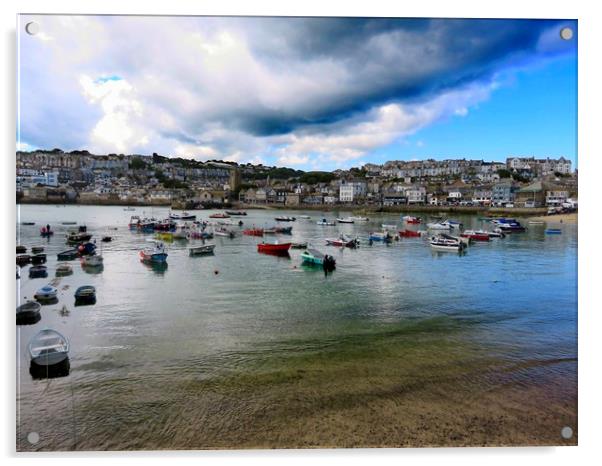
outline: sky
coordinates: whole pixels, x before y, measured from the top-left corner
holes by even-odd
[[[86,149],[93,153],[158,154],[202,160],[218,159],[289,167],[306,170],[330,170],[393,160],[464,158],[504,161],[507,156],[568,157],[577,166],[577,22],[568,20],[490,20],[338,18],[184,17],[56,16],[20,15],[18,32],[19,108],[16,146],[22,150],[61,148],[66,151]],[[26,34],[24,25],[33,20],[40,25],[37,35]],[[559,30],[570,26],[574,32],[572,40],[562,40]]]

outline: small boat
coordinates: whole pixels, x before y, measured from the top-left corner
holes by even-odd
[[[262,253],[279,254],[287,255],[292,243],[261,243],[257,245],[258,252]]]
[[[224,212],[228,215],[233,216],[246,216],[247,214],[246,212],[242,211],[229,211],[227,210]]]
[[[445,224],[438,222],[434,222],[436,223],[427,223],[427,228],[431,230],[451,230],[451,226],[449,224]]]
[[[58,264],[55,271],[55,275],[58,277],[67,276],[72,274],[73,270],[71,265],[66,263],[60,263],[62,264]]]
[[[35,265],[37,265],[45,263],[47,261],[47,257],[46,254],[42,253],[40,253],[31,256],[31,263]]]
[[[29,268],[29,277],[32,278],[45,278],[48,276],[47,267],[42,265],[36,265]]]
[[[74,221],[65,221],[60,223],[63,225],[75,225],[78,223]]]
[[[276,221],[287,222],[295,221],[296,219],[295,217],[285,216],[278,216],[274,218]]]
[[[177,226],[175,222],[171,219],[167,219],[162,221],[155,223],[153,227],[154,231],[162,231],[169,232],[175,230]]]
[[[233,239],[235,236],[235,232],[227,229],[227,228],[222,227],[214,230],[214,234],[217,236],[227,237]]]
[[[45,237],[49,237],[53,235],[54,235],[54,231],[50,230],[47,230],[44,226],[40,231],[40,236]]]
[[[309,265],[320,265],[327,271],[333,271],[336,267],[336,260],[331,255],[326,255],[315,249],[310,249],[308,248],[301,254],[302,262]]]
[[[308,244],[307,242],[293,242],[291,245],[291,249],[306,249]]]
[[[410,224],[419,224],[421,223],[421,219],[420,218],[406,215],[407,216],[403,216],[402,219],[405,223]]]
[[[71,232],[67,235],[66,240],[68,244],[75,244],[89,241],[92,237],[92,235],[85,232]]]
[[[44,251],[44,247],[42,246],[34,246],[31,248],[31,252],[35,254],[38,254],[43,252]],[[23,252],[25,252],[24,250]]]
[[[16,308],[16,325],[30,324],[35,323],[41,319],[40,311],[42,306],[37,302],[33,301],[29,301],[23,304],[22,304]]]
[[[210,214],[209,218],[230,218],[230,215],[229,215],[225,213],[216,213],[211,215]]]
[[[497,228],[493,231],[489,231],[485,232],[489,235],[490,238],[505,238],[506,235],[505,235],[503,231],[502,231],[498,228]]]
[[[344,218],[338,218],[335,220],[339,223],[348,224],[352,224],[356,221],[352,218],[350,217],[346,217]]]
[[[330,239],[326,239],[326,244],[329,245],[340,247],[356,248],[359,244],[359,240],[356,238],[351,238],[346,235],[342,235],[338,238]]]
[[[279,226],[275,227],[276,233],[281,234],[292,234],[292,226],[284,227],[277,227]]]
[[[127,207],[122,210],[127,211],[134,211],[137,209],[133,207]]]
[[[561,229],[549,228],[545,230],[545,234],[550,235],[558,235],[562,233]]]
[[[75,305],[79,305],[94,304],[96,303],[96,290],[94,286],[89,285],[85,285],[77,288],[74,294],[75,300]]]
[[[460,236],[465,238],[469,238],[475,241],[478,241],[485,242],[490,240],[490,237],[488,233],[483,231],[467,230],[465,230]]]
[[[311,264],[322,265],[325,257],[323,253],[315,249],[306,249],[301,255],[302,261]]]
[[[545,222],[540,220],[530,220],[529,219],[528,224],[535,225],[541,225],[545,224]]]
[[[35,292],[34,297],[38,302],[50,302],[56,300],[58,291],[57,288],[50,285],[46,285]]]
[[[388,229],[395,230],[397,227],[397,225],[391,224],[381,224],[381,227],[384,229]]]
[[[81,265],[85,267],[99,267],[103,266],[103,261],[104,263],[103,257],[100,255],[90,255],[92,256],[88,256],[82,257],[81,261]]]
[[[184,212],[181,214],[175,214],[171,213],[169,216],[170,219],[175,220],[196,220],[196,215],[192,214],[187,213],[189,212]]]
[[[110,242],[112,241],[112,237],[110,236],[103,236],[101,240],[103,242]]]
[[[263,236],[264,232],[264,230],[259,228],[254,228],[250,229],[247,229],[243,231],[244,236],[245,235],[252,236]]]
[[[422,236],[422,232],[421,231],[417,231],[409,230],[405,229],[407,230],[401,230],[398,232],[400,237],[404,237],[408,238],[413,237],[420,237]]]
[[[159,242],[155,242],[154,247],[150,248],[146,248],[139,252],[139,256],[142,262],[153,263],[165,263],[167,259],[168,255],[165,251],[163,243]]]
[[[275,234],[277,233],[277,231],[275,227],[270,227],[272,228],[264,228],[263,231],[264,235]]]
[[[463,225],[462,223],[457,221],[448,219],[440,223],[443,225],[449,225],[450,229],[460,229]]]
[[[383,231],[385,232],[376,232],[370,233],[369,238],[370,241],[378,241],[389,242],[393,239],[392,238],[388,231]]]
[[[68,339],[58,332],[52,329],[44,329],[37,333],[28,344],[28,350],[30,357],[32,363],[41,366],[51,366],[59,364],[68,359],[69,345]]]
[[[190,256],[201,255],[213,254],[216,245],[214,244],[209,244],[205,245],[192,247],[189,248],[189,254]]]
[[[432,249],[443,251],[458,252],[462,252],[466,247],[466,243],[447,237],[440,236],[433,236],[430,240],[430,244]]]
[[[27,252],[27,248],[25,246],[21,245],[17,245],[16,248],[16,254],[23,254]]]
[[[512,222],[506,222],[498,223],[498,227],[502,232],[507,233],[514,233],[523,232],[526,230],[525,227],[520,224],[520,222],[514,221]]]
[[[335,224],[335,222],[330,222],[326,219],[324,218],[321,220],[316,222],[317,225],[322,226],[334,226]]]
[[[134,215],[130,217],[130,220],[128,224],[128,228],[131,230],[137,230],[139,225],[141,221],[140,217],[138,215]]]
[[[29,222],[25,221],[20,223],[23,225],[26,226],[31,226],[35,225],[35,222]]]
[[[304,219],[310,219],[312,218],[308,215],[300,215],[299,218]]]
[[[78,245],[77,250],[80,256],[88,255],[92,255],[95,254],[96,249],[96,245],[93,243],[87,242],[89,243],[85,243]]]
[[[351,216],[353,217],[349,217],[349,218],[354,220],[354,222],[368,222],[369,220],[369,218],[367,217],[355,216]]]
[[[79,253],[77,249],[71,249],[58,253],[57,256],[57,260],[61,261],[68,260],[72,260],[76,259],[79,255]]]
[[[28,255],[26,254],[16,255],[16,264],[21,265],[25,265],[31,262],[31,257]]]

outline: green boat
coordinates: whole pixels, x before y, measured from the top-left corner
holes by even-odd
[[[324,260],[324,254],[314,249],[307,249],[300,255],[304,263],[314,264],[318,265],[322,265]]]

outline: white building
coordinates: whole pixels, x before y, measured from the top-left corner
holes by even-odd
[[[365,182],[349,182],[343,181],[339,188],[339,198],[340,202],[354,202],[359,197],[365,197],[367,188]]]

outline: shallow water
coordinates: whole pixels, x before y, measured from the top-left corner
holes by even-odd
[[[102,235],[113,235],[113,242],[101,245],[105,264],[101,273],[90,274],[73,261],[74,275],[60,279],[59,304],[43,306],[42,319],[34,325],[18,327],[17,448],[27,450],[444,445],[485,444],[561,444],[560,429],[569,424],[576,433],[577,299],[577,225],[563,224],[561,235],[544,235],[545,225],[528,225],[528,232],[472,245],[466,254],[433,253],[424,239],[406,238],[388,245],[366,242],[369,232],[400,219],[394,214],[375,215],[368,224],[316,226],[321,213],[249,210],[243,226],[273,226],[275,214],[311,215],[312,219],[293,222],[293,236],[278,236],[279,240],[306,241],[337,258],[337,270],[326,278],[321,270],[302,266],[297,249],[286,259],[257,253],[258,238],[241,235],[234,239],[217,237],[214,256],[189,257],[187,247],[200,241],[168,244],[168,267],[161,271],[140,263],[137,253],[151,236],[128,231],[130,214],[166,217],[168,208],[139,208],[132,213],[117,207],[21,205],[18,210],[18,222],[35,221],[36,226],[17,225],[17,244],[46,246],[49,279],[29,279],[25,266],[17,290],[20,303],[53,278],[57,253],[66,249],[64,220],[85,223],[99,243]],[[26,346],[35,332],[47,327],[55,328],[71,339],[70,374],[63,378],[32,380]],[[324,238],[337,236],[338,231],[359,236],[363,244],[355,251],[324,246]],[[96,305],[74,307],[73,290],[84,283],[97,287]],[[39,228],[49,222],[56,233],[49,241],[39,237]],[[458,216],[467,228],[483,226],[477,217]],[[40,434],[40,443],[31,446],[25,438],[32,430]],[[195,211],[204,220],[215,211]],[[325,214],[330,219],[350,212]]]

